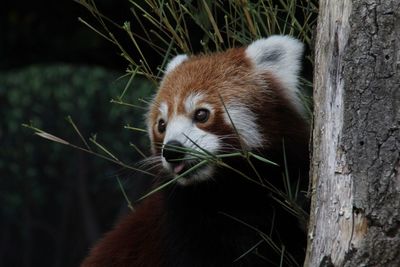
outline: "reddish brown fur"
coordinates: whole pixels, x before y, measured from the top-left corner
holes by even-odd
[[[306,161],[308,161],[308,157],[304,155],[304,152],[308,150],[309,126],[305,119],[294,108],[285,92],[285,90],[279,81],[270,73],[266,73],[262,75],[267,84],[269,93],[267,94],[261,94],[258,100],[259,105],[253,105],[253,110],[258,119],[258,125],[262,125],[262,134],[266,137],[268,149],[274,151],[278,151],[282,149],[282,140],[284,140],[285,149],[288,155],[296,158],[300,161],[298,165],[302,165]]]
[[[223,134],[231,133],[232,127],[226,123],[223,117],[224,109],[221,103],[221,96],[226,102],[239,95],[247,95],[246,90],[258,90],[257,86],[250,79],[245,87],[241,80],[235,81],[236,85],[234,90],[232,90],[232,84],[226,81],[236,76],[246,75],[251,76],[250,64],[249,60],[244,57],[244,48],[229,50],[223,53],[219,53],[208,56],[193,56],[189,62],[184,62],[164,78],[149,115],[150,124],[153,125],[153,130],[154,143],[162,143],[163,135],[158,133],[156,125],[159,114],[158,105],[162,102],[168,103],[169,117],[170,117],[175,104],[175,100],[179,100],[176,106],[178,107],[177,113],[180,114],[184,113],[184,107],[183,103],[189,95],[197,92],[207,96],[206,102],[211,105],[216,109],[207,123],[197,126],[204,130],[209,130],[218,124],[218,133]],[[251,104],[255,99],[249,99]],[[254,88],[251,88],[251,84],[254,84]]]
[[[86,258],[80,267],[111,267],[113,266],[118,267],[147,266],[156,267],[163,266],[162,251],[161,242],[163,234],[162,228],[164,215],[163,201],[161,195],[154,195],[137,207],[137,211],[130,213],[121,220],[112,231],[106,234],[91,251],[90,255]]]
[[[191,94],[198,92],[206,96],[206,102],[216,109],[207,123],[196,125],[202,129],[220,135],[232,133],[232,126],[224,120],[223,115],[225,111],[221,101],[221,96],[225,103],[234,102],[250,108],[258,117],[258,124],[262,130],[264,138],[264,147],[275,143],[281,148],[281,141],[284,137],[287,145],[298,142],[307,144],[308,134],[307,125],[290,102],[280,82],[270,73],[255,73],[252,63],[245,56],[245,48],[236,48],[225,52],[208,55],[195,56],[175,68],[170,74],[166,76],[155,99],[155,103],[167,102],[168,106],[168,116],[172,117],[173,106],[178,99],[178,114],[184,113],[184,100]],[[155,104],[149,113],[151,125],[156,126],[159,113],[157,104]],[[162,143],[163,135],[158,133],[157,127],[153,127],[154,143]],[[297,140],[301,138],[307,140]]]

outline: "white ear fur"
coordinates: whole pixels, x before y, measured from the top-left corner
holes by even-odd
[[[185,54],[181,54],[176,56],[167,64],[167,66],[165,70],[165,74],[169,73],[170,72],[183,62],[188,59],[188,56]]]
[[[298,95],[298,76],[300,71],[301,59],[304,48],[303,44],[298,40],[289,36],[275,35],[268,38],[259,39],[255,41],[248,46],[246,50],[246,55],[254,64],[257,70],[264,71],[270,71],[278,78],[285,88],[289,89],[288,95],[299,112],[303,113],[304,109]]]

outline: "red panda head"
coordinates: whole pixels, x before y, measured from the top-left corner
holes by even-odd
[[[174,176],[178,175],[201,160],[195,158],[197,154],[214,155],[242,148],[249,150],[258,150],[272,147],[284,136],[293,130],[298,120],[302,120],[304,111],[298,96],[298,76],[303,46],[298,40],[285,36],[272,36],[268,38],[255,41],[246,48],[231,49],[226,52],[195,56],[178,55],[169,63],[157,94],[148,114],[148,130],[152,145],[152,152],[162,160],[163,168]],[[208,163],[177,181],[183,185],[206,180],[213,176],[215,169],[214,164]],[[293,123],[293,117],[297,118]]]

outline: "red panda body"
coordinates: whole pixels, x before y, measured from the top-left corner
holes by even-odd
[[[282,173],[287,171],[291,177],[301,177],[300,188],[307,185],[308,157],[308,126],[297,93],[298,76],[302,44],[293,38],[282,36],[275,36],[256,41],[246,48],[238,48],[219,53],[189,57],[180,55],[170,62],[148,115],[148,128],[154,156],[161,164],[159,183],[176,177],[176,184],[146,198],[137,208],[135,212],[126,216],[97,244],[83,263],[83,267],[118,266],[169,266],[174,267],[207,266],[276,266],[282,258],[284,266],[294,266],[302,264],[305,237],[295,217],[277,203],[275,193],[268,190],[269,186],[283,190]],[[223,156],[236,151],[249,151],[275,162],[280,166],[268,164],[255,158],[233,157]],[[292,256],[286,256],[286,251],[290,252]],[[277,244],[271,246],[271,240]]]

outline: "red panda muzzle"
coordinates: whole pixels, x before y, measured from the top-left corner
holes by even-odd
[[[182,149],[184,148],[182,144],[178,141],[172,140],[174,141],[170,141],[164,145],[162,152],[162,156],[164,157],[167,162],[172,163],[176,163],[182,160],[184,160],[183,159],[185,155],[184,151]]]

